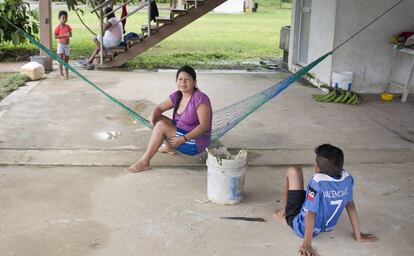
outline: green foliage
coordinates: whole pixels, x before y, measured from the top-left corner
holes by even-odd
[[[7,94],[8,94],[18,89],[18,87],[25,85],[26,82],[30,80],[26,75],[19,73],[14,73],[6,78],[2,83],[2,93]]]
[[[9,41],[16,45],[20,44],[25,42],[25,38],[20,35],[16,32],[16,26],[32,34],[38,34],[39,30],[38,21],[38,15],[37,11],[30,10],[29,4],[21,0],[4,0],[0,2],[0,21],[0,42]]]
[[[39,53],[39,49],[34,45],[29,42],[26,42],[16,46],[11,43],[13,42],[2,42],[4,43],[0,43],[0,61],[24,61],[29,60],[29,57],[33,55],[38,55]]]

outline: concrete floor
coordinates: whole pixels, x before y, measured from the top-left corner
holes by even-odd
[[[373,255],[414,255],[413,223],[414,121],[413,115],[414,101],[410,98],[404,105],[398,101],[387,103],[379,102],[377,97],[367,97],[363,105],[357,106],[315,103],[311,97],[311,93],[319,93],[316,89],[295,84],[260,109],[223,137],[219,143],[230,148],[246,147],[249,152],[249,166],[246,178],[246,198],[240,205],[228,206],[197,202],[206,200],[206,169],[203,156],[192,157],[156,155],[153,170],[134,175],[122,172],[123,166],[130,164],[141,154],[147,144],[150,131],[135,123],[115,105],[78,79],[62,81],[52,72],[47,79],[13,93],[0,103],[0,245],[0,255],[271,255],[296,255],[301,240],[287,227],[281,226],[270,218],[271,212],[279,207],[281,198],[280,185],[286,164],[304,164],[307,178],[312,174],[313,149],[316,145],[327,142],[340,146],[345,150],[345,167],[354,175],[356,182],[354,195],[360,216],[363,231],[374,233],[380,237],[377,243],[358,243],[353,241],[350,226],[345,213],[334,231],[320,235],[314,241],[315,248],[323,255]],[[105,90],[143,115],[148,116],[154,105],[167,97],[175,89],[173,72],[116,72],[83,72]],[[199,87],[210,96],[215,110],[251,95],[281,80],[287,74],[267,73],[204,73],[199,74]],[[218,219],[223,216],[265,217],[266,223],[252,223]],[[113,139],[106,139],[105,135],[112,131],[120,132]]]
[[[119,168],[97,167],[56,167],[8,166],[0,168],[1,201],[0,236],[0,255],[193,255],[295,255],[301,242],[289,227],[281,225],[271,218],[271,212],[279,207],[282,199],[280,188],[284,168],[258,167],[248,169],[245,186],[246,198],[241,204],[230,206],[197,202],[206,200],[206,170],[196,171],[166,168],[159,168],[136,175],[122,173]],[[363,231],[377,234],[380,240],[376,243],[358,243],[353,240],[351,227],[345,212],[334,231],[322,234],[314,239],[314,247],[323,255],[368,255],[413,255],[414,247],[412,211],[414,211],[413,163],[405,164],[358,164],[346,165],[356,179],[354,195]],[[266,223],[220,220],[222,216],[264,217]],[[313,169],[305,168],[305,175],[309,177]]]

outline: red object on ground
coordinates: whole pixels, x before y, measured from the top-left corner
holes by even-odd
[[[408,31],[404,32],[402,32],[401,31],[400,36],[405,36],[403,37],[407,38],[411,36],[414,35],[414,32]]]

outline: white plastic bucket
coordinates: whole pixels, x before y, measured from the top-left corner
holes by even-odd
[[[241,202],[244,196],[244,184],[247,165],[247,152],[241,149],[238,155],[233,155],[228,152],[226,148],[208,149],[208,157],[206,163],[208,168],[207,191],[208,199],[215,203],[224,204],[233,204]]]
[[[341,72],[332,72],[332,82],[331,86],[335,88],[337,88],[345,90],[351,90],[352,86],[353,76],[353,72],[350,72],[345,71]]]
[[[45,73],[45,71],[44,66],[36,62],[30,62],[20,67],[19,71],[24,74],[28,76],[32,81],[38,80],[44,77]]]
[[[32,62],[36,62],[40,64],[44,67],[45,67],[46,60],[46,56],[41,56],[35,55],[37,56],[30,56],[30,61]]]

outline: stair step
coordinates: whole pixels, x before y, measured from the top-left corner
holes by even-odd
[[[125,39],[128,44],[131,43],[135,43],[143,41],[142,40],[142,38],[141,37],[138,37],[134,38],[129,38]]]
[[[121,53],[126,51],[126,47],[122,46],[117,46],[119,47],[114,47],[110,49],[112,52],[113,53]]]
[[[125,40],[127,49],[131,47],[132,45],[140,43],[143,39],[141,36],[140,37],[132,38],[126,38]]]
[[[103,58],[104,62],[108,62],[111,61],[112,57],[112,55],[107,55],[107,54],[103,56]],[[100,63],[100,56],[99,54],[95,56],[94,59],[94,63],[96,64]]]
[[[156,17],[157,24],[158,23],[165,23],[169,24],[172,23],[173,20],[169,17]]]
[[[185,14],[189,11],[187,9],[177,8],[173,8],[172,10],[171,8],[171,13],[176,14]]]
[[[118,46],[116,47],[110,48],[108,52],[103,56],[104,58],[104,63],[110,62],[115,56],[125,52],[127,51],[127,47],[125,46]],[[100,56],[99,54],[95,56],[94,61],[95,64],[99,64],[100,62]]]
[[[142,24],[141,29],[143,33],[147,33],[148,29],[148,25],[143,25]],[[151,32],[156,32],[158,29],[156,25],[151,25]]]
[[[189,5],[195,5],[195,2],[196,0],[186,0],[185,2]],[[205,1],[202,0],[197,0],[197,4],[198,5],[204,4],[202,3]]]

